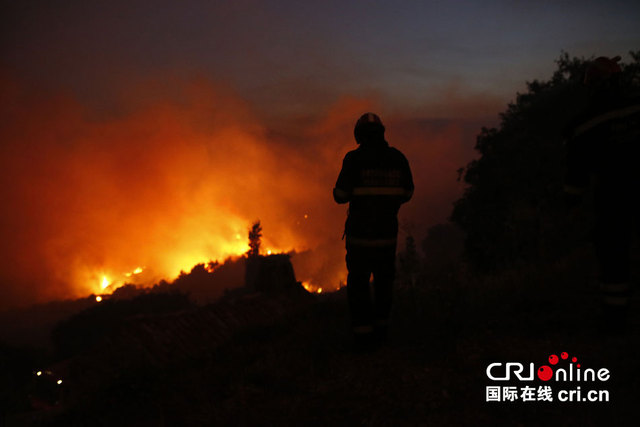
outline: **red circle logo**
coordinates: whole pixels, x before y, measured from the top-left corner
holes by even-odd
[[[537,373],[539,379],[543,381],[547,381],[551,379],[553,375],[553,371],[551,367],[545,365],[538,368]]]

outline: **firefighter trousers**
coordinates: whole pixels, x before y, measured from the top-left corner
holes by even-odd
[[[367,332],[377,326],[385,327],[391,311],[392,301],[392,289],[395,276],[395,256],[396,248],[394,244],[381,247],[374,247],[347,245],[346,263],[348,271],[347,284],[347,293],[352,325],[355,332]],[[371,275],[373,278],[373,299],[371,295],[370,282]]]

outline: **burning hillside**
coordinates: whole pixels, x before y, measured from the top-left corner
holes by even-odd
[[[3,74],[0,89],[5,101],[1,106],[0,131],[3,141],[0,153],[3,209],[0,227],[3,236],[1,280],[5,289],[5,305],[106,293],[125,283],[152,284],[162,279],[170,280],[197,264],[243,254],[247,251],[246,228],[259,216],[264,227],[263,254],[296,251],[293,261],[297,277],[315,291],[336,289],[345,278],[342,235],[345,208],[335,205],[330,195],[345,152],[356,147],[352,139],[353,119],[373,105],[370,101],[344,98],[322,117],[283,127],[277,132],[259,121],[249,106],[227,89],[205,81],[171,82],[171,90],[159,83],[121,96],[119,105],[110,110],[90,108],[62,93],[44,92]],[[396,132],[416,169],[416,200],[407,212],[424,226],[447,215],[447,204],[433,201],[453,200],[460,190],[455,181],[455,167],[466,159],[463,141],[466,134],[454,126],[399,122]],[[431,145],[425,148],[426,128],[432,132]],[[436,185],[433,175],[451,175]],[[443,164],[441,154],[447,150],[453,153]],[[429,212],[421,209],[431,201]]]
[[[119,117],[88,117],[89,112],[73,101],[57,95],[45,96],[6,82],[2,91],[13,99],[12,103],[3,107],[2,135],[8,143],[2,146],[2,191],[8,208],[3,215],[3,235],[10,245],[3,245],[3,259],[11,261],[11,273],[4,281],[22,282],[25,286],[46,285],[29,291],[42,299],[102,293],[125,283],[151,283],[163,278],[170,279],[198,263],[244,253],[247,249],[246,228],[259,214],[268,229],[263,242],[264,252],[311,248],[333,222],[319,214],[321,205],[329,202],[332,170],[315,167],[308,154],[293,152],[283,145],[269,140],[264,129],[252,118],[249,109],[224,91],[204,83],[197,83],[185,88],[183,100],[146,105]],[[340,233],[339,216],[333,215],[339,221],[331,227],[336,235]],[[334,151],[329,163],[339,164],[339,154]],[[320,154],[326,158],[331,152]]]

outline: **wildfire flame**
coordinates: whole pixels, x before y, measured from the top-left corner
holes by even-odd
[[[142,273],[144,269],[143,267],[137,267],[136,269],[131,272],[125,273],[124,275],[129,278],[135,275]]]
[[[1,281],[15,284],[14,299],[47,300],[108,294],[126,283],[150,287],[161,280],[171,281],[195,265],[246,254],[248,248],[247,230],[257,217],[264,227],[262,246],[265,254],[317,252],[303,260],[292,258],[297,278],[324,286],[310,285],[313,292],[328,292],[345,275],[341,232],[345,207],[334,204],[329,195],[345,152],[355,147],[352,135],[353,118],[369,109],[370,101],[345,98],[325,113],[299,125],[297,121],[283,123],[284,134],[260,119],[248,105],[224,87],[201,81],[174,84],[171,95],[157,88],[140,88],[131,99],[122,99],[122,114],[109,115],[93,110],[68,94],[46,94],[32,90],[30,85],[4,78],[1,82],[6,98],[0,150],[3,198],[11,208],[3,212],[5,247]]]
[[[323,288],[310,283],[311,282],[303,281],[302,284],[303,288],[310,293],[315,293],[319,294],[323,292]]]

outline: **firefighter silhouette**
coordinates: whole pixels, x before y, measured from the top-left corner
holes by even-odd
[[[626,320],[627,309],[632,290],[630,280],[630,253],[634,226],[638,213],[638,190],[640,182],[637,168],[640,150],[640,98],[630,85],[621,84],[622,70],[618,64],[619,58],[598,57],[587,66],[584,82],[589,91],[589,102],[584,112],[569,126],[567,144],[567,167],[565,181],[565,191],[571,204],[578,204],[584,192],[593,181],[596,222],[594,240],[599,267],[599,282],[604,319],[604,326],[622,326]]]
[[[345,226],[344,237],[346,241],[347,289],[349,307],[354,336],[356,343],[372,343],[374,337],[386,338],[387,326],[392,304],[392,287],[395,275],[395,257],[398,228],[397,214],[401,205],[410,200],[414,189],[411,171],[407,159],[400,151],[390,146],[384,137],[385,128],[377,114],[367,113],[360,117],[355,126],[354,133],[358,148],[346,154],[333,193],[336,203],[349,203],[348,215]],[[372,301],[369,283],[372,275],[374,296]]]

